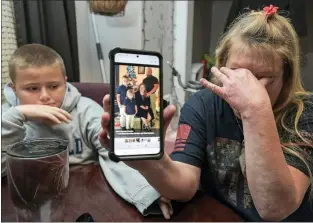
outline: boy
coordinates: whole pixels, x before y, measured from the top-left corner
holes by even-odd
[[[124,103],[125,109],[124,107],[124,112],[126,115],[126,128],[127,130],[132,129],[130,130],[135,131],[134,128],[134,120],[136,113],[137,115],[138,109],[136,103],[136,101],[134,97],[134,94],[132,89],[128,89],[130,90],[127,90],[126,99],[125,98]]]
[[[65,69],[62,58],[53,50],[48,47],[38,44],[29,44],[21,47],[15,51],[10,60],[9,65],[9,70],[11,81],[4,89],[4,94],[8,102],[2,106],[2,176],[5,175],[5,159],[7,147],[15,143],[25,139],[48,138],[62,138],[69,141],[68,148],[70,154],[69,159],[69,164],[85,164],[99,161],[103,172],[111,186],[122,198],[135,205],[142,214],[148,214],[148,210],[144,208],[148,203],[141,197],[137,193],[150,184],[136,171],[128,167],[122,162],[116,163],[111,161],[108,157],[108,153],[106,149],[102,147],[98,139],[98,134],[101,128],[101,116],[103,112],[103,108],[90,99],[82,97],[76,88],[67,81]],[[155,191],[155,200],[159,195]]]
[[[120,126],[122,130],[126,130],[126,119],[124,101],[126,98],[126,93],[128,89],[129,79],[130,78],[126,75],[124,75],[122,79],[122,85],[120,85],[117,89],[116,94],[116,98],[118,105],[118,106],[120,110]]]
[[[97,161],[97,155],[96,151],[102,149],[97,136],[100,121],[99,116],[103,111],[103,108],[90,99],[82,97],[76,88],[72,85],[66,82],[67,80],[64,64],[62,58],[53,50],[45,46],[37,44],[29,44],[21,47],[14,52],[9,63],[9,71],[11,82],[5,86],[4,93],[8,103],[2,106],[2,152],[5,152],[6,147],[11,145],[24,139],[49,138],[53,137],[67,139],[69,142],[69,150],[70,156],[69,160],[71,164],[83,164]]]

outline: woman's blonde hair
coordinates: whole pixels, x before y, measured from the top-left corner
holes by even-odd
[[[130,98],[130,96],[134,96],[134,94],[133,89],[128,89],[126,93],[127,98]]]
[[[241,44],[242,49],[253,49],[262,54],[277,56],[283,59],[284,67],[283,86],[277,101],[273,108],[278,132],[280,136],[281,144],[284,153],[290,155],[294,158],[302,161],[310,176],[311,188],[311,192],[313,192],[313,180],[312,173],[310,169],[310,162],[311,158],[303,148],[312,149],[312,140],[313,136],[305,132],[299,131],[298,124],[304,110],[304,103],[311,103],[305,99],[312,94],[305,91],[301,82],[300,65],[300,50],[298,37],[293,27],[288,19],[276,13],[269,15],[262,11],[250,11],[239,16],[230,26],[225,34],[221,38],[216,50],[216,66],[221,67],[225,66],[232,46],[236,44],[236,47]]]

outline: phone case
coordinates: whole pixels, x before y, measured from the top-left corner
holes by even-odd
[[[111,80],[110,93],[110,105],[114,105],[115,95],[115,84],[114,63],[114,58],[115,54],[120,53],[142,54],[145,55],[153,55],[158,57],[160,62],[160,72],[159,81],[160,85],[159,86],[160,100],[163,101],[163,58],[161,54],[157,52],[131,49],[125,49],[117,47],[113,49],[109,52],[110,66],[110,76]],[[163,108],[163,103],[160,103],[160,153],[153,155],[137,155],[121,156],[117,156],[114,152],[114,120],[110,120],[110,147],[112,151],[109,155],[110,159],[115,162],[127,160],[144,160],[159,159],[163,156],[164,152],[164,131]],[[110,116],[114,118],[114,106],[110,107]]]

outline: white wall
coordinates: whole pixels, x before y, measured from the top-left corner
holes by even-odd
[[[169,94],[172,88],[171,77],[171,69],[166,62],[169,61],[173,64],[174,56],[174,45],[173,47],[174,39],[174,18],[173,18],[175,7],[175,3],[172,1],[143,1],[143,17],[144,23],[142,31],[143,31],[143,49],[147,50],[156,51],[161,53],[163,57],[163,84],[164,94]]]
[[[164,94],[169,94],[172,88],[171,77],[171,70],[166,61],[173,62],[174,58],[174,13],[176,1],[128,1],[125,12],[125,17],[109,17],[96,15],[96,21],[98,29],[98,33],[104,56],[105,64],[105,70],[108,77],[109,75],[109,61],[107,56],[110,49],[118,46],[121,47],[156,51],[160,52],[163,56],[164,61],[163,66],[164,70],[163,83]],[[100,68],[95,45],[95,38],[92,21],[89,10],[87,1],[76,1],[77,26],[79,55],[81,79],[82,82],[103,82],[101,75]],[[180,62],[185,65],[185,59]],[[183,21],[187,22],[187,17]],[[185,74],[185,70],[181,73]],[[180,21],[180,18],[175,19]],[[181,36],[176,37],[181,39]],[[184,51],[184,49],[179,49]]]
[[[109,67],[108,52],[113,48],[119,46],[119,47],[151,50],[155,50],[162,53],[164,60],[163,66],[164,68],[164,94],[170,94],[173,88],[171,81],[171,71],[165,61],[171,61],[177,70],[182,76],[182,80],[185,84],[191,73],[193,32],[194,1],[128,1],[125,12],[125,17],[109,17],[96,15],[96,21],[100,40],[105,60],[105,71],[109,77]],[[81,79],[82,82],[102,82],[100,68],[95,45],[95,38],[88,3],[85,1],[75,1],[76,8],[79,56]],[[180,103],[183,104],[185,100],[185,93],[176,83],[175,86]]]
[[[194,6],[194,1],[175,1],[174,24],[174,66],[179,73],[181,74],[182,78],[182,82],[185,84],[189,79],[191,72],[192,55],[193,33]],[[180,102],[182,105],[185,101],[185,92],[179,87],[176,81],[175,85],[176,91]]]
[[[126,8],[124,17],[110,17],[99,15],[95,15],[96,24],[98,29],[98,33],[104,57],[105,72],[108,80],[109,78],[109,68],[110,66],[108,58],[108,54],[110,50],[116,47],[131,48],[141,49],[142,45],[142,1],[128,1]],[[75,1],[76,9],[78,44],[81,82],[103,82],[100,69],[99,61],[97,55],[95,37],[93,29],[92,21],[89,9],[89,5],[87,1]]]

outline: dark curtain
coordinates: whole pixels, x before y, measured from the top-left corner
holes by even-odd
[[[224,31],[226,31],[229,26],[234,20],[238,15],[244,12],[247,12],[247,9],[252,10],[256,10],[260,9],[262,10],[264,6],[268,6],[271,4],[279,7],[279,12],[281,15],[291,19],[291,22],[295,29],[298,35],[301,37],[307,36],[308,32],[307,30],[306,13],[306,0],[252,0],[254,1],[248,0],[233,0],[231,8],[227,19],[226,24]]]
[[[31,43],[39,43],[50,47],[60,54],[64,61],[69,82],[79,82],[79,63],[78,56],[77,35],[76,24],[75,5],[75,1],[69,0],[20,0],[18,1],[14,1],[14,6],[16,21],[16,33],[18,46]]]

